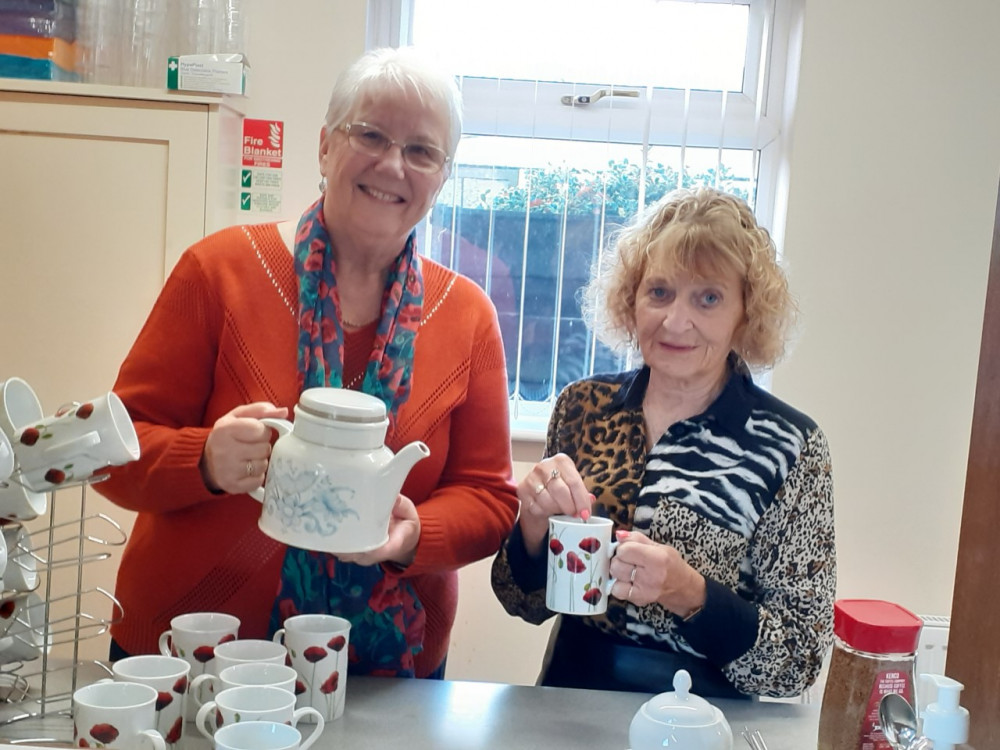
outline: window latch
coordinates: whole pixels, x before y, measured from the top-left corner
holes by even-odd
[[[641,93],[637,90],[627,89],[601,88],[588,95],[565,95],[561,97],[561,103],[566,106],[571,106],[586,105],[594,103],[605,97],[624,97],[637,98]]]

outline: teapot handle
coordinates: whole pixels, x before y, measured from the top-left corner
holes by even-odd
[[[266,417],[258,420],[269,427],[273,428],[278,434],[279,439],[284,436],[292,432],[293,427],[292,423],[287,420],[276,418]],[[264,486],[261,486],[247,493],[257,501],[263,503],[265,496]]]

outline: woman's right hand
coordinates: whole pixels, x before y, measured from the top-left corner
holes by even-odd
[[[288,410],[284,407],[279,408],[268,402],[257,402],[236,407],[216,421],[206,440],[200,464],[203,481],[210,490],[236,494],[247,493],[261,486],[266,471],[271,450],[272,429],[258,421],[264,417],[287,418]]]
[[[518,485],[517,492],[521,505],[519,524],[527,553],[533,557],[539,556],[549,527],[548,518],[559,514],[588,517],[594,499],[572,461],[567,455],[560,453],[538,462]]]

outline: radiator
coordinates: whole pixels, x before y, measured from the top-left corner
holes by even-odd
[[[950,617],[939,615],[920,615],[923,625],[918,643],[915,671],[919,685],[919,675],[923,673],[945,675],[945,669],[950,623]]]

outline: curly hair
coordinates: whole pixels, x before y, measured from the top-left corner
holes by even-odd
[[[604,267],[596,269],[591,280],[583,290],[581,299],[585,316],[601,341],[617,351],[635,349],[635,299],[640,284],[651,269],[670,277],[683,272],[702,277],[735,271],[742,280],[745,319],[734,335],[733,350],[752,368],[765,368],[778,363],[785,351],[786,341],[797,315],[797,306],[788,289],[787,277],[778,263],[774,242],[766,229],[758,225],[750,207],[738,197],[709,188],[675,190],[650,207],[614,236],[612,250],[606,255]]]

